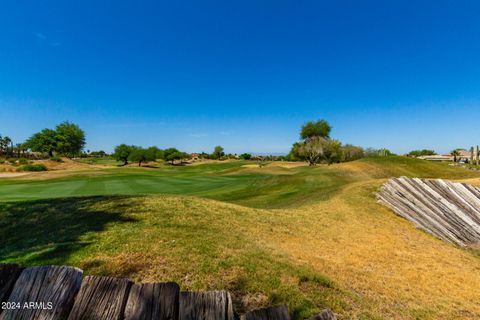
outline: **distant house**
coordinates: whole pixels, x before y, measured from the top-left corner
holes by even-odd
[[[419,156],[418,159],[420,159],[432,161],[454,161],[454,156],[453,156],[449,154],[446,154],[442,155],[433,155]],[[471,152],[463,149],[462,150],[458,150],[459,154],[456,158],[458,163],[459,162],[470,162]]]
[[[457,157],[457,161],[460,162],[469,162],[471,157],[471,151],[468,151],[463,149],[461,150],[457,150],[459,151],[459,155]]]
[[[428,155],[424,156],[419,156],[418,159],[420,159],[432,161],[453,161],[454,157],[450,155]]]
[[[191,159],[194,160],[199,160],[201,155],[198,153],[192,153],[191,155]]]

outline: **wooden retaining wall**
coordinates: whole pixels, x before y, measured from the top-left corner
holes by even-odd
[[[225,291],[212,291],[198,292],[180,291],[180,287],[175,282],[136,284],[127,279],[107,277],[89,276],[83,277],[83,271],[77,268],[62,266],[45,266],[24,268],[13,264],[0,264],[0,320],[55,320],[59,319],[78,320],[150,320],[235,320],[240,318],[234,311],[230,294]],[[241,316],[240,319],[249,320],[290,320],[288,309],[285,305],[281,305],[253,311]],[[324,320],[335,319],[335,315],[329,310],[325,310],[314,318]]]
[[[391,179],[383,185],[381,189],[376,195],[379,202],[390,208],[398,215],[411,221],[419,228],[445,241],[464,247],[480,243],[480,189],[464,183],[457,183],[439,179],[432,180],[415,178],[400,177]]]

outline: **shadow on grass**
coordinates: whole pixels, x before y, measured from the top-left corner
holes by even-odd
[[[107,225],[111,223],[127,223],[136,221],[121,214],[124,208],[113,207],[105,204],[127,198],[124,196],[96,196],[92,197],[80,197],[14,202],[0,203],[0,262],[13,262],[25,265],[63,264],[71,254],[95,242],[95,233],[106,229]],[[123,207],[127,201],[121,201]]]

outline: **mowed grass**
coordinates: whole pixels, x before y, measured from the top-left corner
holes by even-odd
[[[475,181],[480,178],[477,172],[442,164],[397,157],[364,160],[332,166],[306,167],[288,167],[276,162],[260,168],[245,165],[250,163],[239,161],[180,167],[162,166],[158,168],[108,168],[92,171],[55,172],[2,180],[0,189],[0,214],[0,261],[21,263],[25,265],[64,264],[77,266],[92,274],[128,277],[138,281],[177,281],[185,289],[227,289],[233,293],[237,308],[242,311],[277,303],[288,303],[295,319],[303,319],[326,307],[332,308],[343,319],[475,319],[480,317],[480,258],[472,252],[460,249],[435,239],[376,203],[372,193],[389,177],[402,175]]]
[[[119,168],[109,168],[92,171],[84,170],[54,175],[54,172],[24,177],[20,179],[5,179],[0,182],[0,199],[7,200],[29,200],[59,197],[106,195],[159,194],[170,194],[193,195],[247,205],[255,207],[282,207],[290,205],[295,205],[317,199],[324,199],[354,177],[340,170],[310,170],[310,168],[297,168],[290,170],[281,167],[249,168],[243,167],[249,162],[239,161],[231,162],[185,166],[161,166],[157,168],[137,168],[133,167]]]

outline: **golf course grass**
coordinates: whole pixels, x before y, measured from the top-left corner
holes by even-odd
[[[290,166],[286,163],[274,162],[261,167],[247,161],[218,162],[186,166],[118,167],[108,165],[77,170],[60,170],[0,179],[0,262],[14,262],[26,265],[59,264],[78,266],[88,274],[128,277],[136,281],[177,281],[183,289],[226,289],[232,292],[237,309],[242,311],[277,303],[287,303],[295,319],[304,319],[327,307],[332,309],[343,319],[474,319],[480,317],[480,257],[472,250],[459,249],[430,236],[376,203],[373,193],[388,177],[401,176],[463,180],[476,183],[480,173],[462,168],[402,157],[369,158],[330,166]]]

